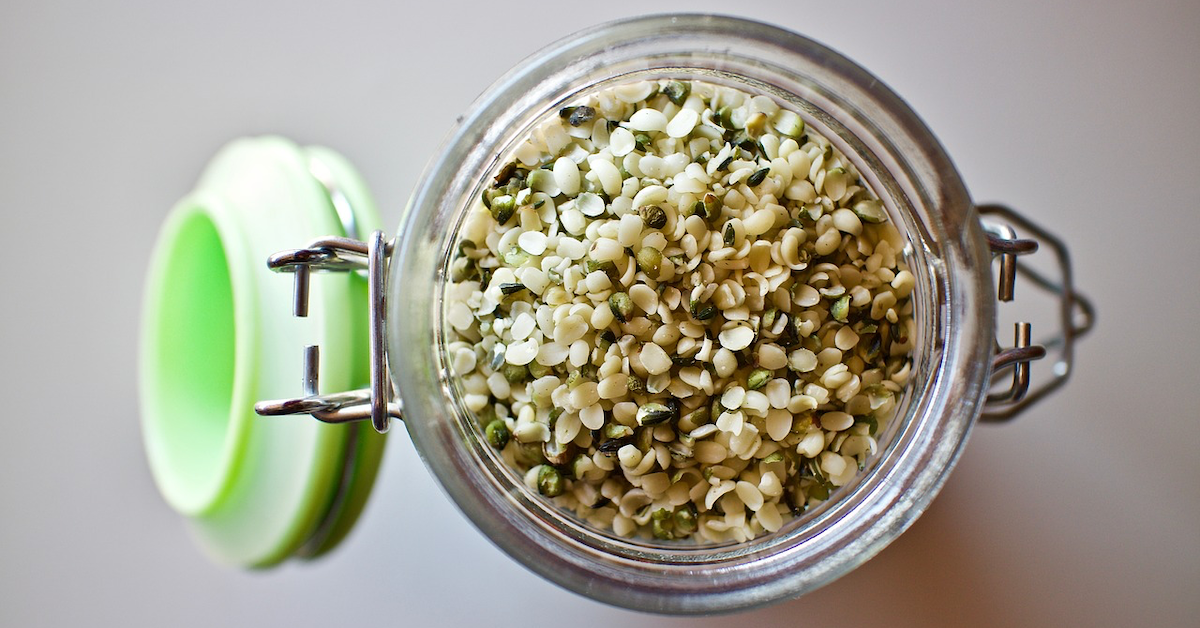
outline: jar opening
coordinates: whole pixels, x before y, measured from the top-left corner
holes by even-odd
[[[818,504],[797,513],[777,531],[763,534],[748,541],[667,540],[617,535],[613,530],[594,525],[539,495],[484,437],[484,424],[466,408],[461,380],[446,366],[443,376],[449,383],[460,434],[472,445],[473,455],[481,467],[552,530],[607,553],[662,564],[694,565],[771,552],[800,543],[836,523],[844,501],[854,494],[869,490],[881,465],[893,452],[899,434],[907,430],[914,415],[914,389],[924,388],[920,384],[903,386],[893,412],[878,434],[879,450],[865,459],[857,475]],[[711,68],[667,64],[660,67],[634,69],[622,74],[612,67],[603,79],[583,86],[570,86],[524,116],[525,126],[506,128],[507,144],[496,146],[493,160],[482,172],[495,173],[539,123],[592,95],[619,86],[659,80],[696,80],[753,94],[765,94],[799,114],[807,128],[827,139],[852,163],[884,205],[886,214],[899,233],[898,254],[926,286],[930,281],[922,249],[914,247],[910,233],[914,219],[895,183],[870,152],[844,126],[802,96],[749,75]],[[908,372],[926,373],[927,318],[932,310],[926,289],[913,296],[913,318],[916,332]],[[479,176],[475,186],[466,195],[449,229],[458,234],[472,205],[498,183],[490,176]],[[442,277],[452,277],[451,263],[463,253],[453,237],[439,259]],[[447,350],[446,317],[436,317],[439,342],[437,349],[443,356]],[[710,60],[691,58],[690,62],[720,65]]]

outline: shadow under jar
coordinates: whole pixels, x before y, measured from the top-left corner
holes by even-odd
[[[881,550],[923,512],[943,484],[986,400],[993,361],[995,305],[988,240],[961,179],[937,140],[901,99],[863,69],[815,42],[772,26],[725,17],[687,15],[643,18],[600,26],[554,44],[515,68],[481,97],[428,168],[401,221],[388,267],[386,331],[392,381],[402,400],[405,425],[428,467],[472,522],[507,553],[546,578],[595,600],[639,610],[669,613],[702,613],[754,606],[806,593],[848,572]],[[880,450],[851,481],[818,506],[785,523],[781,529],[744,542],[717,544],[621,537],[589,525],[527,487],[518,471],[506,464],[485,439],[474,414],[467,410],[446,357],[445,287],[462,220],[491,178],[538,123],[590,93],[633,80],[692,79],[767,95],[800,114],[807,127],[825,137],[853,163],[907,243],[904,256],[918,283],[912,295],[915,326],[911,376],[893,417],[879,436]]]

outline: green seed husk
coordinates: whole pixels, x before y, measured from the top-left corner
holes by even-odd
[[[772,377],[772,372],[763,368],[758,368],[751,372],[747,381],[747,385],[750,390],[756,390],[763,387]]]
[[[632,439],[632,436],[629,437],[616,439],[609,439],[597,445],[597,451],[608,456],[615,456],[620,448],[630,443]]]
[[[609,439],[623,439],[633,436],[634,431],[631,427],[617,423],[610,423],[604,427],[604,436]]]
[[[642,426],[652,426],[659,425],[671,420],[678,413],[665,405],[657,402],[650,402],[639,408],[636,417],[638,424]]]
[[[696,319],[702,321],[706,321],[712,319],[716,313],[716,307],[709,303],[694,303],[691,309],[692,316]]]
[[[636,258],[638,268],[652,278],[657,278],[661,268],[662,254],[658,249],[651,247],[643,247],[636,252]]]
[[[530,257],[528,253],[527,253],[518,246],[514,245],[508,251],[504,253],[504,259],[505,263],[512,267],[518,267],[524,264]]]
[[[539,470],[537,476],[537,487],[540,494],[549,497],[555,497],[563,493],[564,485],[564,481],[562,475],[555,467],[548,465],[543,465]]]
[[[760,328],[763,330],[768,330],[773,327],[778,314],[777,308],[769,308],[763,315],[760,321]]]
[[[511,219],[515,212],[515,198],[510,195],[502,195],[491,200],[490,211],[492,216],[500,225],[504,225]]]
[[[627,293],[623,292],[616,292],[609,297],[608,302],[610,308],[615,318],[621,322],[627,322],[632,314],[633,310],[633,304],[631,299]]]
[[[502,343],[498,343],[492,348],[491,353],[490,364],[493,370],[498,370],[505,364],[505,348]]]
[[[635,446],[644,454],[649,453],[654,442],[653,434],[653,430],[649,428],[644,428],[637,431],[634,442]]]
[[[498,449],[504,448],[509,441],[510,437],[509,431],[504,421],[500,419],[496,419],[487,424],[485,431],[485,437],[489,444]]]
[[[692,446],[678,440],[667,444],[667,448],[672,460],[678,463],[685,463],[694,456],[694,450]]]
[[[847,320],[849,309],[850,295],[845,295],[840,298],[831,306],[830,311],[831,316],[837,321],[845,323]]]
[[[599,336],[597,340],[597,345],[602,353],[607,353],[608,349],[617,339],[614,333],[610,330],[605,329]]]
[[[512,180],[515,177],[518,182],[524,180],[527,174],[526,170],[519,168],[516,162],[509,162],[502,167],[494,178],[496,188],[508,185]]]
[[[610,260],[601,262],[593,260],[587,260],[585,263],[585,269],[588,274],[597,270],[601,270],[605,272],[615,272],[616,268],[614,263]]]
[[[784,460],[784,454],[780,451],[776,451],[766,457],[761,461],[764,463],[769,464],[777,462],[780,462]]]
[[[553,368],[551,367],[542,365],[535,361],[529,363],[528,368],[530,376],[536,379],[553,374]]]
[[[567,118],[568,123],[574,127],[578,127],[594,119],[596,112],[592,107],[584,106],[574,108]]]
[[[744,129],[736,133],[731,140],[731,144],[739,148],[753,156],[755,152],[759,150],[758,142],[748,134]]]
[[[766,177],[770,170],[770,168],[763,168],[751,174],[746,180],[748,186],[754,187],[759,185],[764,182]]]
[[[526,380],[529,374],[527,367],[525,366],[510,364],[506,364],[502,367],[501,371],[505,379],[511,384],[521,382]]]
[[[868,341],[859,345],[863,355],[867,361],[874,361],[880,356],[882,348],[882,339],[880,335],[876,334],[870,334]]]
[[[562,444],[558,443],[555,439],[551,438],[550,441],[542,443],[542,448],[543,454],[548,462],[553,465],[566,465],[574,456],[576,448],[573,443]]]
[[[692,534],[698,527],[698,513],[696,512],[694,504],[688,503],[675,510],[673,518],[675,532],[684,536]]]
[[[875,200],[862,200],[853,205],[852,210],[862,221],[876,224],[885,222],[887,217],[879,201]]]
[[[690,366],[696,363],[696,358],[689,356],[672,355],[670,358],[673,364],[679,366]]]
[[[703,201],[705,213],[704,218],[710,222],[711,222],[721,215],[721,202],[714,193],[706,193],[702,200]]]
[[[526,289],[526,286],[520,283],[502,283],[499,287],[500,291],[505,295],[511,295],[517,293]]]
[[[654,205],[642,207],[638,209],[638,213],[642,218],[646,226],[655,229],[660,229],[666,225],[667,221],[667,216],[665,211],[660,206]]]
[[[673,104],[682,106],[687,99],[690,93],[690,86],[682,81],[671,81],[662,91]]]
[[[660,509],[653,514],[664,513],[664,517],[654,517],[652,520],[652,533],[655,538],[661,540],[674,540],[675,537],[670,524],[667,519],[671,514],[664,509]]]
[[[532,467],[544,463],[545,460],[540,443],[521,443],[518,441],[514,443],[515,448],[514,453],[514,460],[519,463],[527,467]]]
[[[733,129],[734,127],[731,118],[732,112],[732,108],[728,106],[723,106],[716,111],[716,121],[720,123],[723,128],[728,129]]]

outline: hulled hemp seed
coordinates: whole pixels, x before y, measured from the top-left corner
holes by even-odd
[[[448,360],[465,406],[476,416],[481,437],[541,495],[593,525],[620,535],[666,540],[743,541],[773,531],[852,480],[879,448],[878,433],[892,417],[911,370],[914,277],[903,258],[904,240],[852,162],[793,111],[770,98],[696,80],[635,81],[595,92],[548,116],[502,163],[462,223],[445,293]]]

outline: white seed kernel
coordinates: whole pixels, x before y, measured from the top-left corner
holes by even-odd
[[[673,138],[680,138],[685,137],[692,132],[699,120],[699,116],[696,111],[689,109],[682,109],[672,118],[665,128],[668,135]]]
[[[582,426],[590,430],[595,430],[599,429],[603,426],[604,418],[603,410],[599,402],[580,409],[578,416]]]
[[[801,348],[793,351],[789,356],[789,367],[793,370],[800,372],[810,372],[817,367],[817,359],[815,354],[811,351],[805,348]]]
[[[772,343],[767,343],[759,346],[758,359],[760,367],[770,370],[776,370],[786,367],[788,363],[787,356],[783,349],[777,345]]]
[[[823,429],[830,431],[840,431],[850,428],[854,423],[854,418],[850,415],[844,412],[838,412],[826,412],[820,416],[820,423]]]
[[[642,364],[650,375],[657,375],[665,373],[669,371],[672,365],[671,359],[661,347],[653,343],[646,343],[642,348],[640,356]]]
[[[630,118],[628,123],[631,128],[638,131],[651,132],[664,131],[668,123],[667,119],[663,113],[654,109],[641,109],[634,113]]]
[[[739,351],[747,347],[754,342],[755,334],[753,329],[747,326],[740,325],[721,332],[718,337],[722,347],[731,351]]]
[[[528,340],[511,344],[507,348],[505,355],[505,361],[514,365],[523,366],[532,362],[539,352],[539,344],[536,339],[528,339]]]
[[[555,161],[553,168],[553,174],[555,181],[562,193],[568,196],[576,196],[579,192],[581,179],[578,167],[574,161],[566,157],[561,157]]]

